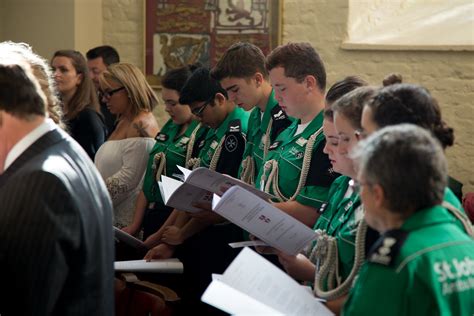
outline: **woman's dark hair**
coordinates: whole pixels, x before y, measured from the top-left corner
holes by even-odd
[[[202,66],[199,62],[188,66],[187,66],[169,70],[164,75],[161,81],[162,86],[165,88],[178,91],[179,94],[184,85],[187,80],[195,70]]]
[[[68,120],[75,118],[78,114],[86,108],[90,108],[100,114],[100,109],[97,94],[91,78],[90,78],[86,60],[80,52],[73,50],[59,50],[54,53],[53,58],[58,57],[65,57],[69,58],[77,74],[82,74],[82,79],[74,95],[64,109],[64,117]]]
[[[431,95],[427,89],[421,86],[412,84],[391,84],[379,90],[367,104],[372,109],[372,118],[377,125],[381,128],[386,126],[407,123],[415,124],[432,132],[435,137],[439,140],[444,148],[454,145],[454,131],[442,120],[440,108],[436,100]]]
[[[326,99],[326,105],[324,111],[324,117],[332,122],[334,113],[331,107],[332,104],[343,96],[359,87],[368,85],[368,83],[361,78],[357,76],[348,76],[343,79],[338,81],[332,85],[329,89],[326,94],[325,101]]]

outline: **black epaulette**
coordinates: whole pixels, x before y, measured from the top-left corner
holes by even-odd
[[[400,229],[396,229],[387,232],[380,236],[368,254],[367,259],[370,262],[387,266],[392,266],[394,263],[399,253],[401,248],[405,241],[409,233],[406,231]]]
[[[168,135],[165,134],[160,132],[156,135],[155,140],[157,141],[164,142],[168,139]]]
[[[281,132],[291,125],[291,121],[287,115],[279,105],[277,104],[271,111],[272,124],[272,128],[270,134],[270,141],[273,142]]]
[[[218,163],[216,167],[216,171],[228,174],[236,178],[238,171],[239,167],[241,163],[244,150],[245,149],[246,141],[244,134],[242,133],[241,122],[239,118],[234,120],[230,121],[228,127],[222,147],[221,155],[219,159]]]

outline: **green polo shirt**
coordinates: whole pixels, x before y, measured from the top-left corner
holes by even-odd
[[[321,207],[323,210],[314,227],[314,231],[318,229],[325,231],[327,235],[334,237],[337,241],[339,264],[339,273],[343,282],[349,275],[354,263],[355,249],[355,239],[358,224],[363,217],[363,211],[360,200],[359,194],[352,192],[347,198],[345,195],[349,187],[350,178],[346,176],[340,176],[332,183],[329,193],[328,202]]]
[[[280,192],[287,198],[293,196],[297,189],[302,169],[303,159],[308,139],[322,127],[323,118],[323,114],[321,111],[310,123],[302,133],[295,135],[300,121],[296,121],[286,129],[278,135],[275,142],[270,146],[268,156],[266,161],[275,160],[278,164],[279,173],[278,176],[278,184]],[[311,163],[306,180],[306,184],[301,191],[296,197],[296,201],[309,206],[319,209],[322,203],[327,200],[329,188],[335,177],[328,157],[323,152],[325,141],[322,131],[317,137],[313,147]],[[256,180],[257,186],[263,189],[266,183],[261,182],[262,176],[265,171],[262,167]],[[271,187],[270,193],[275,194]]]
[[[466,234],[457,224],[449,212],[441,206],[436,206],[415,213],[406,220],[400,230],[389,231],[382,235],[373,248],[361,270],[347,301],[344,306],[343,315],[474,315],[474,240]]]
[[[233,144],[238,147],[234,149],[236,153],[240,151],[240,155],[228,155],[227,168],[225,167],[223,163],[219,163],[218,167],[216,171],[223,173],[226,173],[236,178],[238,169],[242,160],[242,154],[245,147],[245,137],[247,130],[249,114],[240,107],[235,107],[235,109],[230,113],[227,116],[217,129],[210,129],[207,134],[202,144],[200,144],[201,149],[199,155],[201,167],[209,168],[211,161],[222,138],[226,136],[229,132],[229,125],[236,120],[240,120],[240,133],[243,139],[238,139],[236,144]],[[233,169],[237,170],[234,172],[228,172],[228,170],[233,170]],[[227,147],[223,146],[223,151],[225,151]],[[223,154],[221,151],[221,158]]]
[[[178,170],[177,165],[184,166],[190,138],[192,133],[199,124],[196,120],[192,121],[183,134],[178,135],[182,126],[175,124],[170,118],[155,138],[156,142],[151,152],[150,152],[143,185],[143,191],[148,202],[156,202],[163,203],[158,185],[156,179],[156,166],[154,166],[154,159],[155,155],[161,152],[166,155],[165,175],[172,177],[175,173],[180,173]],[[201,127],[196,134],[196,140],[208,129]]]
[[[243,159],[250,157],[253,159],[255,167],[254,177],[257,177],[260,170],[266,158],[264,155],[265,140],[267,137],[266,133],[269,125],[272,120],[272,111],[279,105],[274,95],[273,89],[267,101],[263,116],[259,108],[255,107],[250,113],[248,124],[247,142],[243,157]],[[239,177],[241,176],[242,166],[239,167]],[[272,130],[275,128],[272,125]]]

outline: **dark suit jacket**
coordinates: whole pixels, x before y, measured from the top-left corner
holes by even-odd
[[[25,151],[0,177],[0,315],[113,315],[113,259],[112,206],[106,187],[92,162],[80,146],[65,133],[59,130],[53,130],[44,135]]]

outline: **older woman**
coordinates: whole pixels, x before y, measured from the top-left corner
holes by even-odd
[[[370,251],[344,307],[343,315],[472,315],[474,311],[474,240],[454,222],[450,213],[442,204],[447,180],[447,164],[441,145],[425,130],[416,126],[403,124],[384,128],[360,144],[353,156],[358,162],[358,182],[362,201],[364,205],[366,223],[382,234]]]
[[[70,134],[84,149],[92,160],[98,149],[105,141],[106,131],[100,110],[98,101],[91,78],[90,78],[85,58],[80,52],[72,50],[60,50],[55,53],[51,63],[57,88],[60,94],[63,106],[64,118]]]
[[[99,81],[104,101],[107,105],[111,113],[118,116],[118,122],[115,129],[108,139],[100,148],[95,158],[95,164],[105,180],[113,201],[115,213],[115,225],[121,227],[127,226],[132,222],[134,206],[137,196],[141,189],[143,177],[146,169],[148,156],[154,144],[154,138],[159,130],[158,125],[151,110],[159,103],[157,97],[139,69],[131,64],[119,63],[110,66],[105,72],[100,75]]]

